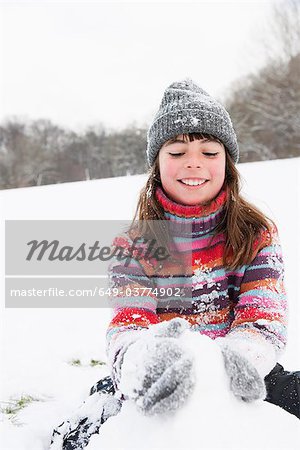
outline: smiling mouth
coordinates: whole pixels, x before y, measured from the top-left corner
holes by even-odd
[[[185,186],[190,187],[197,188],[195,187],[200,187],[204,185],[205,185],[208,180],[202,179],[195,180],[189,179],[183,179],[178,181]]]

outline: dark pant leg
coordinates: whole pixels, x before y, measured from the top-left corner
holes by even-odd
[[[59,441],[61,450],[79,450],[83,449],[88,445],[91,435],[98,433],[101,426],[108,418],[115,415],[120,411],[122,404],[121,400],[114,397],[115,389],[111,377],[107,376],[96,383],[90,390],[90,396],[103,396],[103,405],[101,400],[101,406],[99,410],[99,416],[95,418],[95,411],[91,411],[91,416],[82,417],[80,421],[75,421],[71,419],[67,420],[58,426],[53,432],[50,448],[52,444],[58,449],[56,442]]]
[[[111,377],[110,376],[106,376],[106,377],[100,380],[96,383],[94,384],[90,390],[90,395],[94,394],[96,392],[108,393],[114,395],[115,393],[115,388]]]
[[[265,377],[265,381],[267,392],[267,396],[265,400],[278,406],[300,419],[300,371],[290,372],[285,370],[278,362],[271,372]]]

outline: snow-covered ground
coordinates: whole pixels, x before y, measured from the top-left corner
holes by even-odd
[[[93,363],[92,360],[105,362],[105,331],[110,318],[110,311],[106,309],[66,309],[62,308],[34,309],[4,309],[4,250],[5,246],[4,223],[5,219],[79,219],[83,220],[120,219],[130,219],[134,212],[139,191],[145,183],[145,175],[135,176],[2,191],[0,197],[2,253],[1,264],[1,408],[7,412],[2,415],[2,431],[1,448],[5,450],[44,450],[48,448],[52,429],[75,410],[86,397],[92,384],[108,373],[106,366]],[[92,438],[87,450],[113,449],[124,450],[136,448],[147,450],[174,448],[190,449],[253,448],[299,449],[300,433],[300,421],[279,408],[264,402],[246,405],[235,400],[229,392],[216,344],[200,336],[187,336],[187,344],[194,348],[196,340],[203,356],[197,363],[199,367],[195,393],[185,407],[173,416],[161,418],[148,418],[140,416],[130,404],[125,405],[119,415],[111,419],[102,427],[100,435]],[[300,370],[300,293],[298,281],[300,277],[300,158],[244,164],[238,166],[245,181],[243,191],[248,198],[273,218],[278,226],[284,253],[286,270],[286,284],[289,300],[289,341],[286,351],[280,361],[288,370]],[[13,407],[21,397],[33,400],[14,414],[8,414],[8,407]],[[201,370],[206,364],[206,371]]]

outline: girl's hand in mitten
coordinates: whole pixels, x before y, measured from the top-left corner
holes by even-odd
[[[264,379],[259,374],[254,366],[245,358],[239,353],[233,350],[228,346],[224,345],[222,348],[222,352],[225,364],[225,368],[230,380],[230,387],[235,396],[247,402],[249,402],[260,399],[265,399],[266,395],[266,389]]]
[[[155,325],[145,332],[143,336],[129,346],[123,358],[119,388],[123,395],[135,402],[139,410],[146,414],[155,414],[175,410],[184,403],[192,390],[194,384],[193,359],[182,346],[179,338],[185,329],[189,326],[187,322],[181,319],[173,319],[173,320]]]
[[[183,333],[186,330],[190,327],[190,325],[188,321],[184,319],[180,318],[175,318],[169,321],[164,321],[157,324],[151,326],[148,331],[154,336],[161,337],[168,337],[179,338]]]

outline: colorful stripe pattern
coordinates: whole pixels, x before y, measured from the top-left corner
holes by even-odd
[[[209,206],[188,206],[180,205],[168,198],[159,187],[156,192],[156,197],[164,209],[166,219],[170,225],[174,242],[174,248],[181,258],[182,263],[171,261],[164,262],[162,270],[156,271],[147,261],[132,259],[127,267],[123,261],[114,260],[110,268],[110,279],[111,287],[118,288],[118,295],[114,297],[114,315],[107,332],[108,353],[110,358],[114,359],[114,344],[121,333],[128,331],[138,330],[164,320],[170,320],[175,317],[182,317],[190,322],[192,330],[197,331],[214,339],[227,336],[247,338],[255,336],[269,342],[276,351],[282,350],[286,342],[286,297],[284,285],[284,269],[281,250],[276,228],[272,229],[272,235],[262,233],[265,244],[251,263],[233,271],[225,268],[222,263],[225,242],[224,235],[220,234],[214,236],[213,232],[218,223],[223,218],[227,192],[223,190]],[[115,244],[128,249],[132,242],[127,235],[116,237]]]

